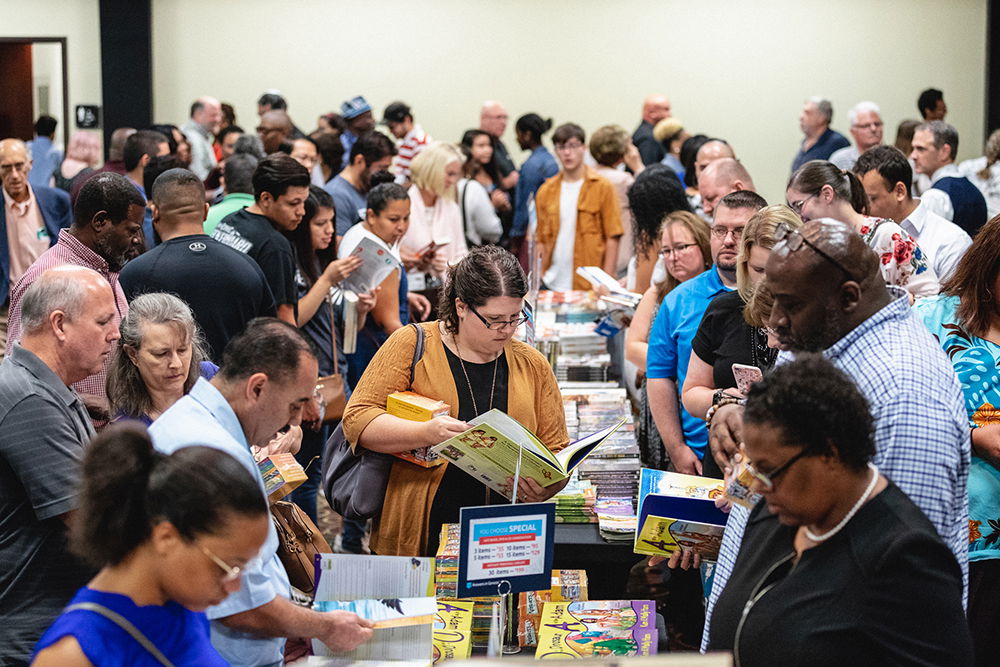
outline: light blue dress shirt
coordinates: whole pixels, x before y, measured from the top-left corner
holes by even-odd
[[[263,606],[278,596],[290,597],[290,585],[285,571],[277,555],[278,537],[270,521],[267,536],[258,557],[243,567],[240,588],[221,603],[205,610],[211,622],[211,642],[222,656],[233,665],[258,667],[282,664],[285,638],[263,638],[231,629],[215,620]],[[190,391],[154,421],[149,431],[157,450],[168,454],[185,447],[200,445],[216,448],[231,455],[248,469],[258,481],[262,494],[267,495],[239,420],[222,394],[208,381],[200,377]]]

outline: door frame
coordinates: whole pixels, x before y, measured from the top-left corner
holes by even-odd
[[[23,37],[0,37],[0,43],[59,43],[61,48],[62,85],[63,107],[62,111],[63,141],[64,148],[68,149],[71,123],[75,124],[75,117],[70,115],[69,110],[68,60],[67,37],[41,37],[25,36]],[[37,121],[37,116],[32,119]]]

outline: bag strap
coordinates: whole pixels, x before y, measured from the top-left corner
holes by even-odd
[[[422,357],[424,349],[424,345],[425,333],[422,327],[418,323],[413,323],[409,325],[414,327],[416,332],[416,340],[410,370],[410,384],[411,388],[414,379],[415,367]]]
[[[94,612],[106,618],[125,631],[164,667],[174,667],[172,663],[165,656],[137,627],[124,617],[102,605],[92,602],[81,602],[69,606],[65,609],[64,613],[76,610],[82,610]]]
[[[470,179],[467,179],[461,191],[460,198],[460,207],[462,218],[462,226],[463,232],[468,241],[468,226],[466,210],[466,204],[465,199]]]
[[[339,375],[338,358],[338,350],[336,342],[336,321],[333,300],[328,293],[326,299],[330,312],[331,344],[331,350],[333,362],[333,375]]]

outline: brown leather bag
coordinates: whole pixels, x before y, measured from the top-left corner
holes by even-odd
[[[316,392],[324,407],[322,423],[338,422],[342,419],[347,400],[344,389],[345,384],[343,375],[339,373],[338,358],[338,352],[336,343],[335,322],[333,303],[328,301],[330,312],[331,334],[331,350],[333,361],[333,375],[319,377],[317,381]]]
[[[314,590],[315,572],[315,555],[321,553],[332,553],[332,550],[321,532],[308,516],[294,502],[278,501],[271,505],[271,514],[279,542],[277,553],[293,586],[307,594],[312,595]]]

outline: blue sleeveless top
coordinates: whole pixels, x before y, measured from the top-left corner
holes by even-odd
[[[98,591],[85,587],[80,589],[69,604],[84,602],[97,603],[123,616],[137,628],[176,666],[193,665],[213,667],[222,667],[228,664],[210,643],[209,622],[204,613],[190,611],[172,600],[163,606],[155,605],[138,606],[126,595]],[[87,610],[74,610],[60,615],[35,646],[35,654],[67,636],[74,636],[87,659],[97,667],[161,667],[159,662],[129,634],[112,621],[96,612]]]

